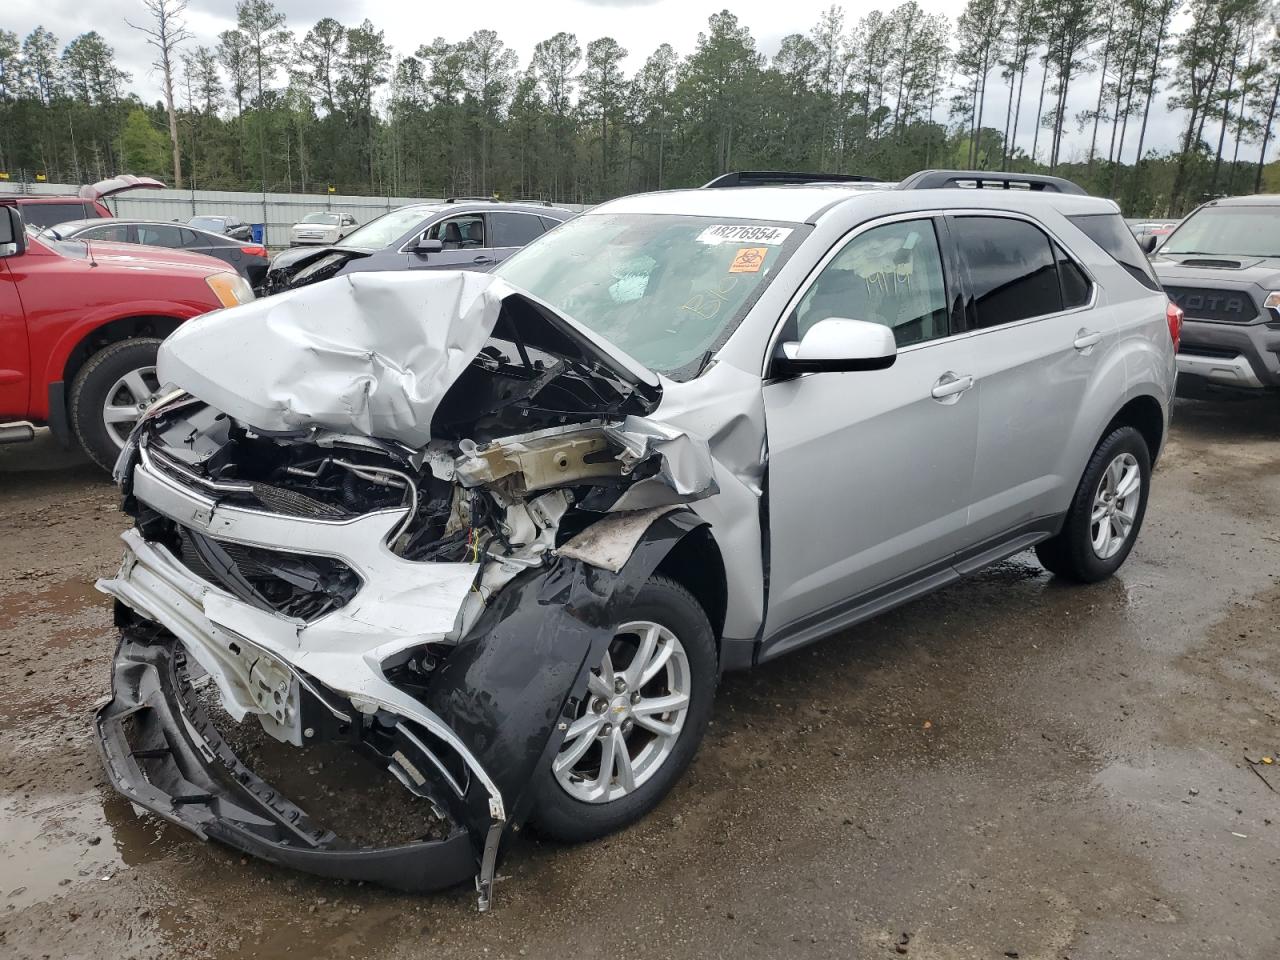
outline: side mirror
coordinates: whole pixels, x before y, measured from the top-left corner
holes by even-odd
[[[424,237],[420,237],[415,244],[413,248],[414,252],[420,255],[424,255],[441,252],[444,249],[443,242],[437,239],[431,239]]]
[[[773,369],[775,374],[782,375],[816,372],[845,372],[878,370],[890,367],[896,361],[896,342],[891,329],[881,324],[842,318],[827,318],[813,325],[799,342],[782,343],[782,355],[774,359]]]
[[[26,232],[22,217],[16,206],[0,206],[0,257],[10,257],[23,255],[26,248]]]
[[[1158,244],[1159,238],[1154,234],[1149,234],[1142,237],[1139,244],[1144,253],[1149,254],[1153,252]]]

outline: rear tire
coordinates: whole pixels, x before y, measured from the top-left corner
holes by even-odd
[[[1111,576],[1125,561],[1140,531],[1149,495],[1151,470],[1150,454],[1143,436],[1134,427],[1124,426],[1116,429],[1099,443],[1089,461],[1072,501],[1061,530],[1056,536],[1037,545],[1035,549],[1040,563],[1055,575],[1085,583],[1097,582]]]
[[[718,674],[714,634],[704,610],[685,588],[666,577],[656,576],[644,584],[625,616],[604,663],[596,668],[586,697],[556,758],[535,775],[533,824],[545,835],[566,842],[582,842],[600,837],[636,822],[658,804],[691,762],[710,718]],[[662,663],[649,680],[628,684],[630,670],[641,659],[640,675],[645,664]],[[609,762],[609,773],[603,773],[605,746],[614,751],[627,750],[626,776],[619,762]],[[660,712],[653,708],[680,695],[687,694],[687,706]],[[656,627],[649,657],[643,658],[645,627]],[[676,729],[671,737],[650,731]],[[635,786],[627,787],[625,777],[633,778]],[[630,713],[627,703],[635,703],[635,714]],[[575,747],[590,744],[583,752]],[[606,670],[616,678],[604,677]]]
[[[154,390],[159,386],[155,381],[154,371],[160,338],[132,338],[111,344],[89,358],[76,375],[69,390],[69,417],[80,444],[92,460],[105,470],[111,471],[131,427],[141,415]],[[132,419],[127,419],[128,407],[133,409]]]

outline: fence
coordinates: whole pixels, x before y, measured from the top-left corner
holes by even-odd
[[[319,211],[350,213],[362,224],[393,209],[411,203],[441,203],[444,198],[379,197],[323,194],[249,193],[245,192],[160,189],[156,190],[136,189],[106,199],[106,203],[117,217],[169,221],[185,221],[192,216],[203,215],[233,216],[245,223],[264,224],[265,242],[274,248],[288,245],[290,227],[308,213]],[[0,183],[0,194],[20,193],[74,195],[80,187],[66,184]],[[582,210],[581,204],[559,204],[569,209]]]

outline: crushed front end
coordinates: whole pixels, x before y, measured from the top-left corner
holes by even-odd
[[[179,391],[151,408],[116,467],[126,509],[134,518],[120,572],[98,587],[115,598],[121,641],[114,665],[113,694],[95,720],[110,781],[134,804],[204,837],[294,869],[425,892],[475,877],[482,909],[488,908],[499,843],[529,812],[533,774],[550,760],[628,601],[670,548],[702,521],[681,505],[716,492],[707,444],[647,418],[655,397],[538,320],[536,307],[509,292],[476,288],[448,309],[482,328],[468,357],[446,348],[435,354],[451,372],[408,370],[435,384],[411,383],[401,393],[430,409],[390,409],[380,421],[375,403],[356,410],[348,398],[374,394],[368,379],[387,375],[389,351],[337,349],[334,328],[308,331],[343,359],[330,363],[314,356],[279,382],[292,392],[321,381],[350,416],[302,410],[308,395],[296,392],[280,403],[217,372],[216,358],[196,368],[185,363],[213,343],[233,353],[237,336],[251,336],[270,354],[271,335],[250,335],[234,315],[161,350],[161,375],[205,396]],[[318,823],[238,758],[199,695],[208,688],[231,722],[256,724],[275,741],[303,750],[321,744],[346,744],[368,757],[446,825],[436,836],[376,847],[344,838]],[[435,278],[424,284],[371,275],[352,286],[351,310],[379,307],[378,321],[394,326],[388,295],[422,314],[421,293],[455,294],[476,280]],[[268,312],[268,329],[290,344],[301,336],[286,319],[307,314],[287,296]]]

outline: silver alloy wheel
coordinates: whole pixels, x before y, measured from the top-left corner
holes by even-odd
[[[107,434],[118,448],[122,449],[133,427],[152,400],[159,387],[155,366],[145,366],[131,371],[120,377],[108,391],[103,404],[102,415]]]
[[[620,626],[599,667],[591,671],[587,695],[576,719],[570,725],[558,755],[553,759],[553,771],[558,783],[572,798],[589,803],[607,803],[627,796],[649,780],[671,756],[686,719],[692,687],[688,658],[681,643],[671,630],[653,621],[631,621]],[[625,662],[625,666],[615,666],[614,659]]]
[[[1091,535],[1093,551],[1102,560],[1110,559],[1120,551],[1131,535],[1141,500],[1142,486],[1141,470],[1135,457],[1129,453],[1120,453],[1108,466],[1102,476],[1095,494],[1091,516]]]

